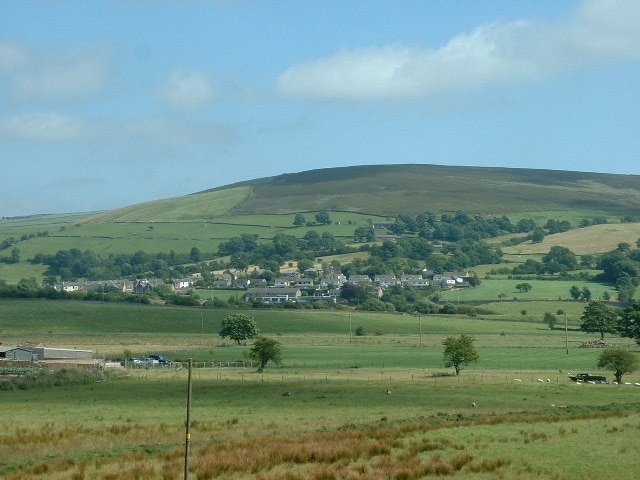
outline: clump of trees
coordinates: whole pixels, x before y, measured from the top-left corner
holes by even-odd
[[[599,333],[602,340],[606,333],[615,333],[633,339],[640,345],[640,301],[636,301],[632,304],[622,309],[615,308],[608,306],[606,302],[600,301],[591,301],[585,308],[581,317],[582,322],[580,326],[581,330],[592,333]]]

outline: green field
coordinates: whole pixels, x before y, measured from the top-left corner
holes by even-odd
[[[563,452],[569,444],[574,454],[617,459],[615,467],[597,478],[631,479],[639,449],[640,403],[635,382],[640,382],[637,372],[624,377],[631,385],[577,385],[567,379],[568,372],[594,371],[599,350],[578,347],[592,337],[574,329],[548,331],[536,322],[443,316],[416,316],[354,312],[265,310],[251,312],[263,334],[282,342],[283,364],[258,372],[246,362],[243,369],[230,362],[246,361],[247,345],[237,345],[216,335],[222,319],[233,311],[66,301],[4,300],[0,302],[0,337],[6,345],[34,340],[55,347],[91,348],[97,356],[116,358],[128,350],[137,356],[160,351],[183,363],[152,369],[108,370],[93,378],[77,377],[70,365],[45,386],[0,391],[3,407],[0,411],[0,476],[6,480],[67,479],[182,479],[184,427],[188,357],[194,359],[193,384],[191,478],[205,479],[294,478],[351,478],[427,478],[439,474],[460,478],[585,478],[586,470],[567,462]],[[464,367],[458,378],[442,365],[442,339],[462,332],[475,336],[480,362]],[[640,348],[628,339],[613,337],[606,340],[640,354]],[[356,326],[363,326],[366,336],[352,335]]]

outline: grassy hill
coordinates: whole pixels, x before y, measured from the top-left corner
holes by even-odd
[[[232,188],[247,188],[251,190],[244,200],[233,207],[232,214],[292,213],[300,211],[341,210],[381,215],[395,215],[399,213],[419,214],[427,210],[438,212],[459,210],[481,215],[518,213],[543,210],[591,210],[621,213],[637,212],[640,205],[640,176],[618,175],[549,170],[425,165],[376,165],[323,169],[281,175],[249,182],[244,182],[202,193],[220,192]]]
[[[355,228],[391,218],[401,213],[414,215],[427,211],[438,213],[459,211],[482,215],[508,215],[513,222],[521,218],[532,218],[542,224],[549,218],[568,220],[575,226],[583,218],[603,216],[615,224],[622,215],[636,215],[640,208],[640,176],[545,170],[425,165],[378,165],[323,169],[252,180],[179,197],[143,203],[105,212],[47,215],[2,219],[0,223],[0,243],[9,238],[20,239],[16,244],[24,261],[39,253],[51,253],[72,248],[94,251],[98,254],[171,251],[187,252],[194,246],[205,252],[216,251],[219,243],[244,233],[256,234],[262,239],[271,239],[278,231],[301,237],[310,229],[325,231],[345,240],[352,238]],[[590,240],[580,247],[580,253],[594,253],[608,250],[620,241],[635,242],[637,230],[611,232],[611,224],[592,231],[580,230],[570,238],[571,232],[560,240],[567,246]],[[12,283],[24,277],[41,276],[41,268],[22,261],[17,265],[0,264],[0,277]],[[301,211],[311,222],[318,211],[330,211],[332,225],[293,228],[294,215]],[[523,244],[509,253],[522,254],[537,253],[526,249],[541,248],[546,252],[555,235],[536,247]],[[10,248],[0,251],[0,256],[8,256]],[[604,246],[600,247],[594,239],[600,238]],[[34,234],[47,231],[47,236]]]

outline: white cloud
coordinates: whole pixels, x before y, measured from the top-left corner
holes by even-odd
[[[53,112],[35,112],[0,119],[0,140],[11,142],[29,142],[56,143],[72,141],[100,145],[124,144],[135,145],[143,143],[148,145],[163,146],[190,145],[196,141],[214,145],[225,145],[236,140],[238,135],[236,126],[188,123],[173,119],[151,118],[127,122],[78,118]]]
[[[102,92],[109,84],[112,78],[110,55],[104,50],[100,48],[81,47],[71,51],[36,52],[26,61],[19,68],[15,69],[9,96],[11,100],[22,103],[31,102],[62,103],[71,100],[85,98]],[[13,53],[20,53],[15,48]]]
[[[51,112],[44,112],[40,113],[35,113],[25,114],[6,119],[0,119],[0,139],[11,141],[50,142],[68,141],[80,139],[86,136],[90,127],[83,121]]]
[[[539,24],[525,21],[481,26],[470,33],[458,35],[438,49],[417,48],[400,44],[343,50],[332,56],[308,61],[291,67],[281,74],[277,82],[277,91],[284,96],[318,99],[361,100],[426,96],[445,91],[470,89],[484,85],[510,81],[544,77],[571,69],[582,68],[625,59],[640,60],[640,3],[635,0],[589,0],[581,4],[574,17],[565,22],[553,24]]]
[[[199,72],[187,72],[180,70],[175,70],[169,77],[165,83],[160,89],[159,93],[164,102],[172,108],[182,111],[195,111],[209,104],[215,97],[215,92],[212,80],[206,74]]]
[[[5,39],[0,41],[0,75],[10,74],[23,68],[32,62],[32,51],[27,45],[19,41],[11,39]]]

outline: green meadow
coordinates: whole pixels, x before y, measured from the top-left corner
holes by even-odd
[[[601,460],[616,458],[615,465],[597,478],[632,479],[639,449],[640,407],[637,372],[624,376],[629,385],[578,385],[568,379],[568,374],[582,371],[612,375],[595,367],[600,350],[580,348],[581,344],[596,337],[577,330],[579,302],[558,302],[577,307],[568,316],[569,329],[550,329],[528,316],[489,315],[474,318],[452,315],[418,316],[338,310],[250,310],[262,333],[281,342],[283,362],[259,372],[246,359],[250,343],[238,345],[217,335],[223,318],[236,310],[90,302],[31,300],[0,300],[0,339],[7,344],[39,341],[49,346],[91,349],[97,357],[119,360],[126,352],[141,357],[151,353],[165,353],[177,362],[171,367],[98,370],[90,376],[71,365],[60,365],[47,377],[36,377],[31,385],[9,389],[0,381],[3,408],[0,412],[0,476],[6,480],[79,479],[183,479],[188,358],[193,360],[191,455],[189,479],[366,479],[451,477],[465,479],[500,478],[585,478],[587,469],[567,460],[566,448],[576,455]],[[458,378],[442,362],[442,342],[447,335],[473,334],[480,360],[463,368]],[[606,341],[640,354],[640,347],[630,340],[609,336]],[[365,335],[353,334],[361,326]]]

